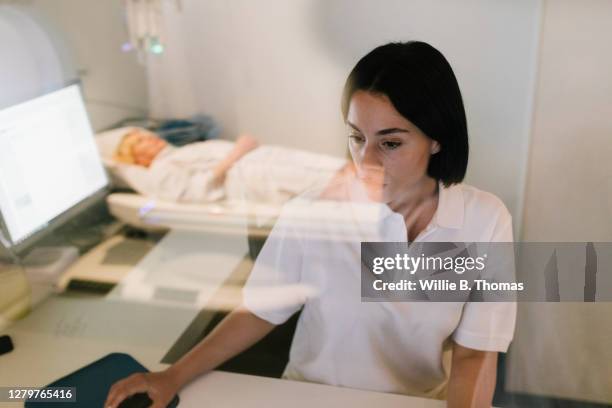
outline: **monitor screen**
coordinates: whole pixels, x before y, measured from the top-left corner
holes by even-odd
[[[55,218],[107,186],[108,180],[95,144],[92,130],[78,85],[73,85],[0,111],[0,210],[11,244],[17,244],[44,228]]]

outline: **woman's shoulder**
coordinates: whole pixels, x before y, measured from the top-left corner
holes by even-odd
[[[497,241],[508,242],[512,241],[512,217],[502,200],[494,194],[466,184],[456,184],[440,191],[438,221],[441,226],[451,228],[453,239],[468,242],[486,242]]]
[[[492,193],[467,184],[459,184],[452,187],[457,189],[461,194],[464,206],[464,216],[469,225],[480,224],[511,224],[512,217],[504,202],[496,195]]]

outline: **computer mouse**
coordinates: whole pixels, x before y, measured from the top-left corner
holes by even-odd
[[[4,336],[0,336],[0,355],[7,353],[13,350],[14,348],[13,343],[11,337],[7,335],[2,335]]]
[[[146,408],[152,406],[152,401],[146,393],[137,393],[127,398],[119,404],[118,408]],[[168,404],[167,408],[176,408],[179,402],[179,398],[178,395],[175,395],[172,401]]]
[[[152,401],[146,393],[137,393],[123,400],[118,406],[118,408],[146,408],[152,405]]]

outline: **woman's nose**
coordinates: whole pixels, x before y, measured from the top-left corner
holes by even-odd
[[[376,151],[366,145],[362,150],[359,159],[359,163],[356,163],[357,167],[357,174],[359,178],[365,181],[373,183],[381,183],[384,178],[384,169]]]
[[[365,168],[371,168],[373,169],[382,167],[382,164],[377,152],[375,146],[366,143],[363,148],[361,154],[360,163],[360,167]]]

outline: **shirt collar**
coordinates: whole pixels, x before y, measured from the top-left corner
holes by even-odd
[[[459,229],[463,227],[465,210],[463,194],[461,185],[451,185],[450,187],[446,187],[440,182],[439,187],[438,207],[434,215],[433,222],[436,225],[441,227]]]
[[[457,184],[447,187],[439,182],[439,189],[438,206],[431,222],[432,226],[436,226],[446,228],[458,229],[463,228],[465,207],[461,184]],[[364,201],[369,201],[364,190],[357,183],[352,186],[350,193],[351,200]],[[379,209],[379,220],[382,222],[390,216],[397,215],[386,204],[380,204]]]

